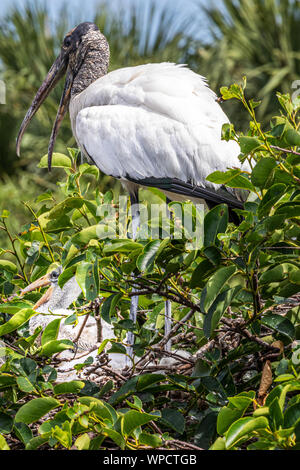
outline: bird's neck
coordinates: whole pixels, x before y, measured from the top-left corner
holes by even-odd
[[[109,47],[107,42],[104,36],[102,40],[98,40],[96,44],[94,42],[91,48],[87,50],[84,60],[81,67],[74,80],[72,87],[72,97],[76,96],[83,91],[90,85],[99,78],[107,74],[109,63]]]

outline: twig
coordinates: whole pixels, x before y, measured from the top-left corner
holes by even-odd
[[[288,153],[296,155],[300,155],[300,153],[296,151],[289,149],[282,148],[278,146],[270,145],[270,147],[276,150],[280,151],[284,153]]]
[[[82,326],[81,326],[79,331],[74,341],[76,343],[77,343],[80,337],[85,326],[90,315],[90,313],[87,313],[83,322]]]
[[[166,351],[162,351],[161,348],[157,348],[153,347],[152,350],[153,351],[162,354],[160,355],[165,355],[169,357],[171,357],[185,363],[189,364],[194,365],[195,360],[191,357],[191,358],[184,357],[172,352]]]
[[[227,326],[229,330],[236,332],[250,340],[250,341],[255,342],[265,349],[267,349],[276,353],[280,352],[280,349],[269,344],[264,341],[253,335],[246,329],[241,325],[240,326],[234,325],[231,324],[230,320],[224,318],[220,321]]]
[[[158,343],[159,348],[160,347],[163,347],[171,338],[178,330],[183,324],[184,326],[186,322],[194,315],[195,311],[193,309],[184,316],[181,321],[177,321],[176,323],[171,330],[169,334]]]
[[[127,379],[122,375],[114,370],[107,366],[100,366],[101,368],[107,372],[108,372],[112,375],[113,375],[118,378],[125,382],[126,382]]]
[[[213,339],[199,349],[196,353],[196,359],[201,358],[204,354],[208,352],[215,347],[216,343],[216,341],[217,340]]]
[[[200,451],[205,450],[193,444],[175,439],[173,440],[169,440],[164,442],[164,443],[166,446],[175,445],[179,446],[180,449],[185,449],[196,450]]]
[[[127,295],[130,297],[139,295],[144,295],[157,294],[167,299],[172,300],[177,303],[184,305],[192,309],[201,313],[203,313],[198,305],[192,302],[176,292],[175,294],[174,291],[170,290],[166,291],[162,291],[157,288],[158,289],[151,288],[149,285],[146,289],[140,291],[130,292]],[[136,279],[133,282],[133,284],[137,284],[139,288],[140,287],[140,283],[138,283]]]

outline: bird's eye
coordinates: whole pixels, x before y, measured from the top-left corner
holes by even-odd
[[[70,47],[71,43],[71,41],[70,37],[66,37],[64,41],[64,46],[66,47]]]

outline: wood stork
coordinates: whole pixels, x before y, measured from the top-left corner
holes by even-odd
[[[212,171],[242,166],[238,157],[240,151],[238,143],[221,141],[221,127],[228,119],[217,102],[215,93],[209,88],[205,79],[184,66],[171,63],[154,63],[121,69],[108,73],[109,59],[109,46],[107,40],[94,23],[85,22],[70,31],[64,39],[60,53],[38,91],[22,123],[17,140],[17,152],[19,156],[22,137],[33,116],[61,78],[66,74],[66,80],[57,115],[51,134],[48,151],[48,164],[50,169],[54,143],[62,121],[68,109],[74,136],[83,154],[104,173],[119,179],[130,194],[132,207],[137,207],[139,187],[155,187],[163,191],[170,200],[202,199],[211,207],[220,203],[227,203],[230,209],[243,207],[242,195],[235,189],[221,187],[205,180]],[[137,297],[132,297],[130,317],[135,322],[138,306]],[[167,332],[170,328],[170,304],[166,304]],[[133,227],[137,227],[140,213],[135,209],[133,213]],[[129,333],[128,344],[133,344],[133,337]],[[131,345],[127,351],[132,354]]]
[[[98,328],[97,323],[94,317],[90,316],[86,319],[86,316],[80,316],[76,325],[68,325],[63,322],[63,318],[71,316],[74,311],[68,308],[80,296],[81,290],[74,275],[61,289],[58,284],[58,280],[59,276],[62,272],[62,268],[59,267],[35,281],[20,292],[22,296],[31,291],[44,287],[49,286],[48,290],[45,293],[35,305],[34,308],[38,313],[29,320],[29,328],[30,334],[33,334],[37,327],[45,328],[51,321],[58,318],[62,318],[59,330],[58,338],[63,339],[68,339],[76,342],[79,354],[91,350],[96,344],[98,340]],[[125,359],[123,354],[108,354],[110,365],[113,369],[122,370],[125,366]],[[115,335],[112,326],[102,319],[101,322],[101,341],[108,339],[115,339]],[[76,358],[73,362],[73,366],[76,362]]]

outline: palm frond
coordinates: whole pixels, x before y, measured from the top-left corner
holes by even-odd
[[[258,112],[260,118],[267,122],[277,106],[275,91],[287,93],[292,91],[292,84],[300,75],[300,54],[299,50],[300,32],[300,15],[299,0],[221,0],[203,8],[210,25],[213,42],[204,49],[200,49],[198,54],[201,72],[207,75],[212,86],[216,89],[223,85],[228,85],[235,81],[241,81],[243,74],[248,76],[248,93],[264,101]]]

